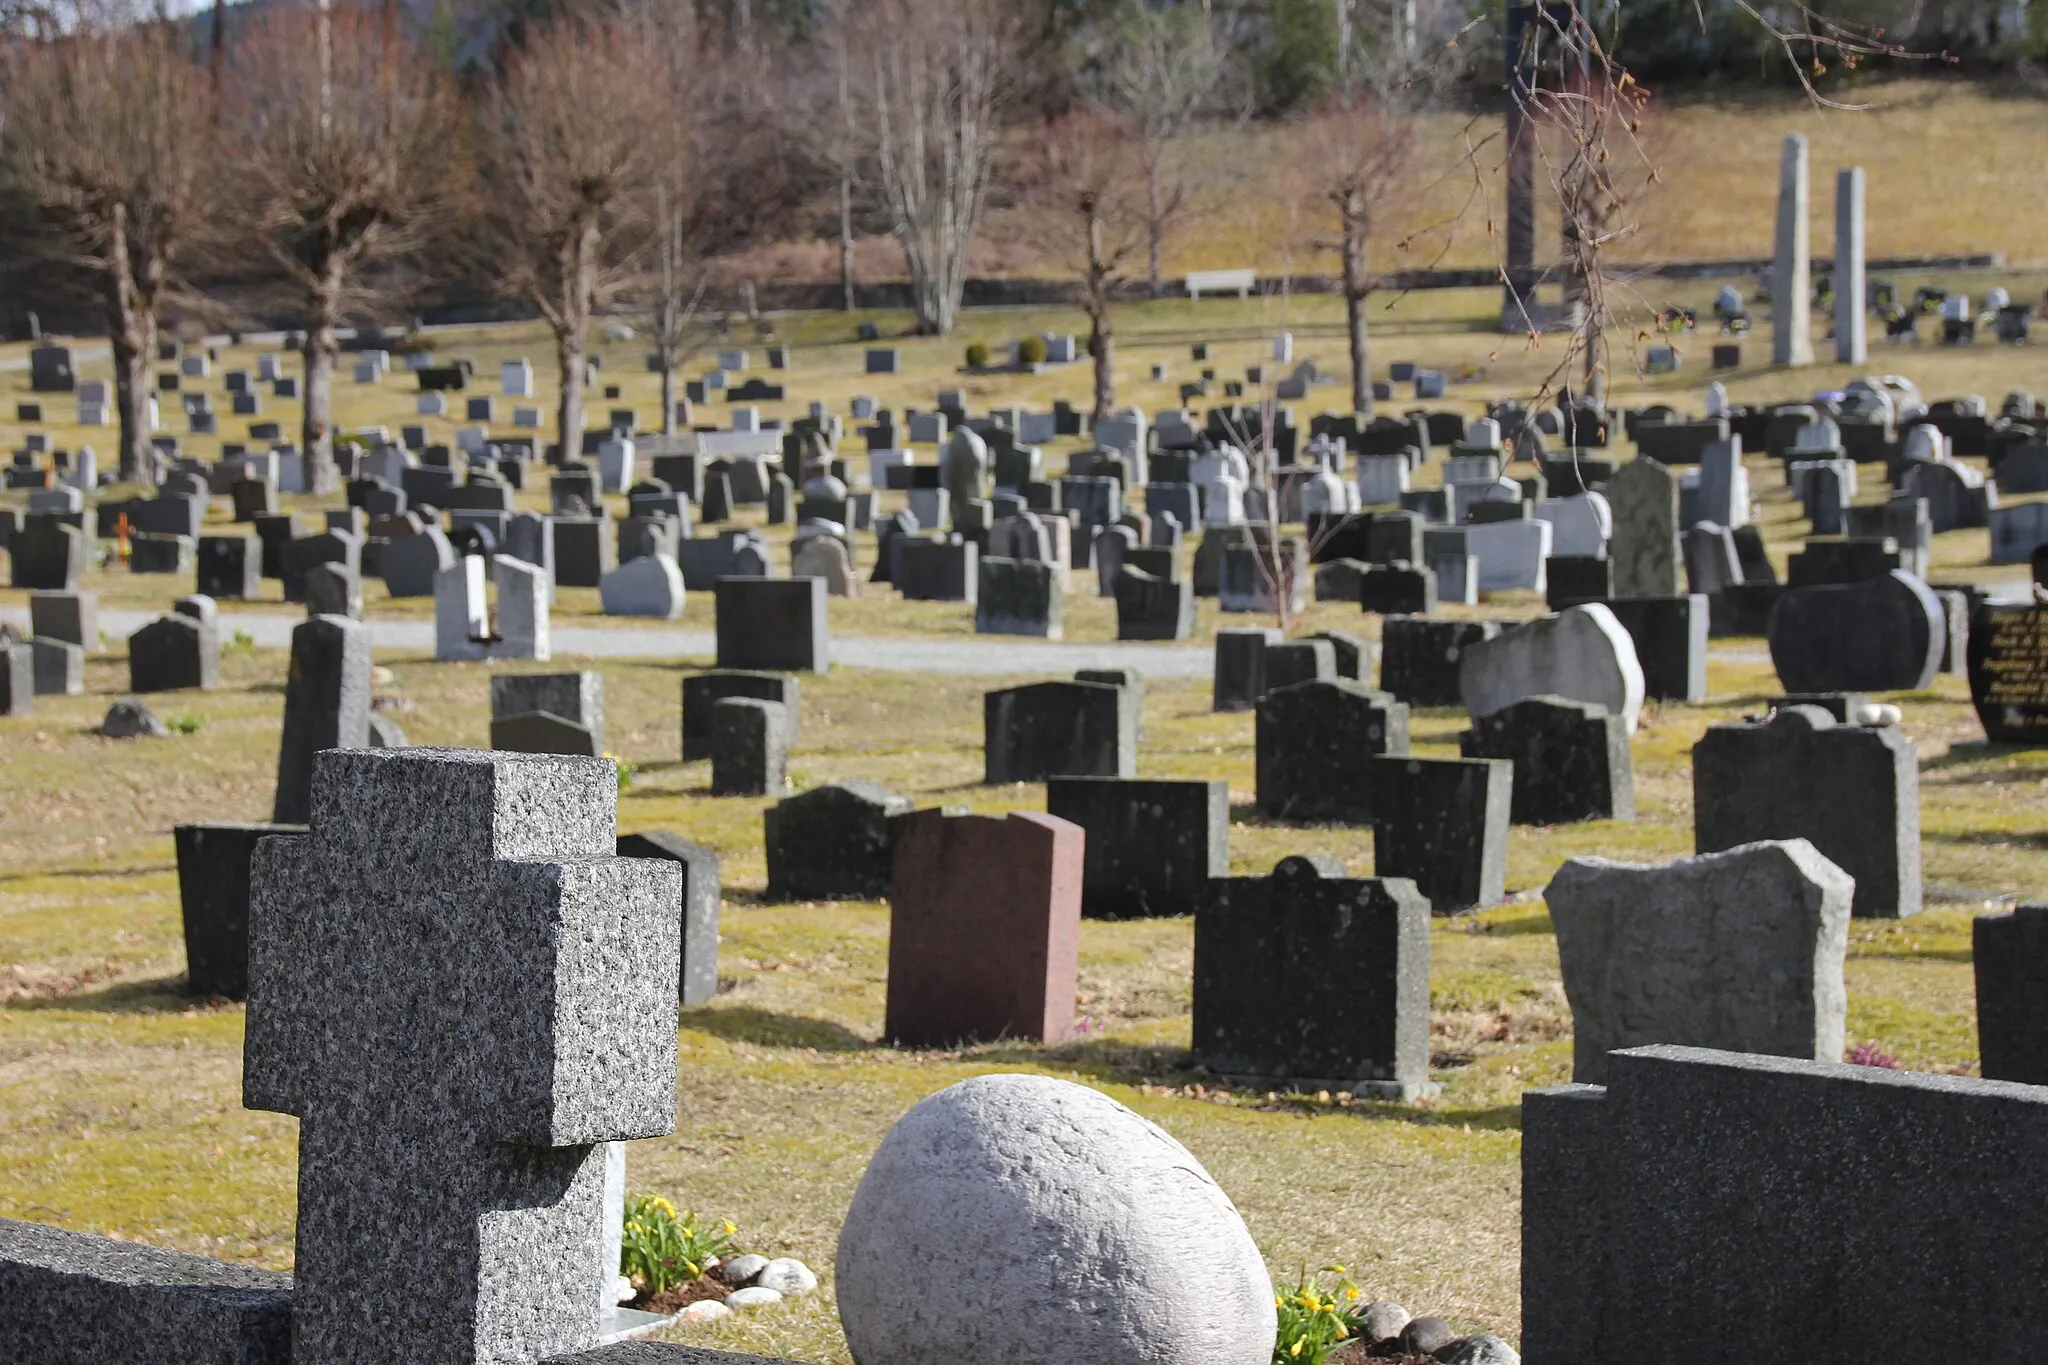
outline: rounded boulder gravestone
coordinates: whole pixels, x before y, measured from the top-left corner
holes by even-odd
[[[1163,1131],[1096,1090],[1046,1077],[994,1074],[962,1082],[925,1099],[898,1121],[874,1156],[848,1211],[837,1253],[837,1297],[844,1331],[855,1359],[902,1365],[1064,1365],[1077,1361],[1124,1361],[1158,1365],[1267,1365],[1277,1332],[1276,1310],[1265,1265],[1232,1203],[1191,1154]],[[903,1273],[907,1254],[922,1268],[916,1276]]]
[[[1920,690],[1930,687],[1941,663],[1945,615],[1940,601],[1921,580],[1898,569],[1884,576],[1853,584],[1805,587],[1787,591],[1772,609],[1765,629],[1772,661],[1786,692],[1794,694],[1864,691]]]

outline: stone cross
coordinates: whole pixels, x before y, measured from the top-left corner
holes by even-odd
[[[1814,363],[1810,318],[1811,308],[1808,147],[1805,135],[1794,133],[1783,139],[1774,262],[1771,278],[1773,364],[1802,366]]]
[[[244,1093],[247,1106],[300,1117],[299,1192],[292,1354],[295,1365],[402,1361],[412,1365],[508,1365],[595,1346],[606,1285],[606,1142],[666,1134],[674,1127],[681,873],[674,864],[615,856],[616,776],[608,760],[479,751],[362,749],[325,751],[317,756],[309,835],[263,840],[253,868]]]

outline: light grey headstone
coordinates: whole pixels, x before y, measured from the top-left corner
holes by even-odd
[[[1608,1051],[1665,1043],[1835,1062],[1845,1043],[1846,996],[1843,965],[1855,881],[1803,839],[1758,843],[1655,865],[1576,857],[1563,865],[1544,894],[1555,923],[1564,982],[1573,1017],[1575,1083],[1604,1083]]]
[[[1528,697],[1551,696],[1603,705],[1611,715],[1622,717],[1630,733],[1635,731],[1644,694],[1644,678],[1631,636],[1606,606],[1597,603],[1577,606],[1466,646],[1460,665],[1460,684],[1467,710],[1474,718],[1490,715]]]

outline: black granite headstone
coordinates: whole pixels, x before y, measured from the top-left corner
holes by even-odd
[[[783,707],[786,749],[794,749],[797,740],[799,687],[796,677],[773,672],[738,670],[716,670],[685,675],[681,685],[681,758],[688,762],[712,757],[715,709],[718,702],[729,697],[747,697],[776,702]]]
[[[1375,873],[1380,877],[1408,877],[1429,900],[1435,914],[1451,914],[1500,902],[1504,894],[1505,865],[1512,796],[1512,764],[1496,760],[1422,758],[1411,756],[1373,757]]]
[[[1501,627],[1496,621],[1438,620],[1416,616],[1388,616],[1383,623],[1380,685],[1384,691],[1411,706],[1440,707],[1464,705],[1460,674],[1464,651],[1476,643],[1498,637]]]
[[[858,780],[822,786],[784,799],[763,811],[768,900],[882,899],[889,894],[892,874],[891,818],[911,812],[913,802],[876,784]]]
[[[721,870],[717,853],[664,830],[619,836],[616,842],[616,856],[665,859],[683,865],[682,908],[682,953],[678,997],[685,1007],[709,1001],[717,992],[718,933],[721,904]]]
[[[1355,681],[1335,678],[1304,682],[1268,691],[1258,704],[1256,723],[1256,783],[1258,808],[1269,817],[1299,822],[1320,821],[1363,824],[1372,822],[1375,802],[1373,756],[1408,752],[1409,718],[1407,705]]]
[[[258,841],[270,834],[293,835],[308,833],[306,825],[249,823],[245,824],[186,824],[173,828],[187,961],[187,992],[197,996],[244,1000],[248,990],[248,922],[251,862]]]
[[[1988,738],[1995,742],[2038,744],[2048,740],[2048,607],[1987,604],[1977,607],[1968,641],[1968,672],[1972,701]]]
[[[1413,1100],[1428,1092],[1430,905],[1405,879],[1349,879],[1335,859],[1288,857],[1267,877],[1216,878],[1196,914],[1193,1007],[1194,1062],[1221,1076],[1294,1089],[1340,1089],[1364,1096]]]
[[[1631,759],[1625,721],[1600,705],[1547,696],[1532,697],[1475,720],[1472,728],[1459,735],[1463,757],[1509,760],[1513,765],[1511,820],[1514,824],[1551,825],[1587,820],[1634,820],[1635,814]]]
[[[1095,777],[1057,777],[1047,780],[1047,813],[1079,825],[1086,831],[1082,909],[1084,917],[1113,919],[1193,914],[1210,880],[1228,873],[1229,791],[1224,781],[1160,781]]]
[[[992,784],[1038,781],[1057,776],[1135,777],[1137,757],[1137,697],[1125,688],[1104,684],[1073,681],[1051,681],[984,693],[985,753],[985,782]]]

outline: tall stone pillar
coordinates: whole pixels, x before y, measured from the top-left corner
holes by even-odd
[[[1808,148],[1804,134],[1789,134],[1783,142],[1772,286],[1773,364],[1801,366],[1812,364],[1809,205]]]
[[[1859,166],[1838,171],[1836,184],[1835,259],[1834,275],[1836,360],[1841,363],[1860,366],[1868,362],[1867,315],[1865,305],[1865,254],[1866,250],[1865,173]]]

